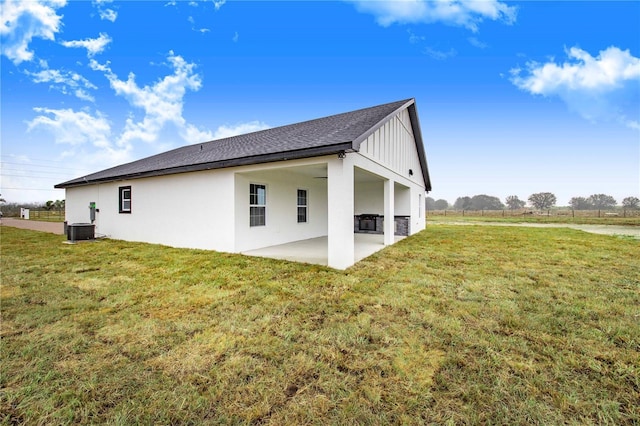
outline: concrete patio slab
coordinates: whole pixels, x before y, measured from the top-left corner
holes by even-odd
[[[328,238],[325,236],[316,238],[304,240],[242,252],[242,254],[252,256],[286,260],[304,263],[317,264],[327,266],[328,262]],[[384,248],[384,239],[383,235],[369,234],[354,234],[354,253],[355,261],[357,262]],[[407,237],[395,236],[395,242],[399,241]]]

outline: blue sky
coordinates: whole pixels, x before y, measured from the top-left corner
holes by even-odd
[[[525,200],[534,192],[555,192],[559,205],[566,205],[571,197],[607,193],[620,202],[626,196],[640,196],[640,2],[466,1],[223,1],[69,1],[61,0],[17,2],[1,2],[1,194],[9,203],[63,199],[65,191],[52,189],[56,183],[183,145],[329,115],[412,97],[416,98],[433,187],[430,196],[453,203],[458,196],[486,194],[503,198],[514,194]]]

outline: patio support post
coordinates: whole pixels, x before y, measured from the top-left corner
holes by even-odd
[[[328,266],[337,269],[345,269],[355,264],[354,241],[354,167],[352,158],[347,154],[343,159],[336,158],[329,161],[327,166],[328,176],[328,253]]]
[[[392,245],[394,242],[395,218],[394,219],[395,214],[394,201],[395,203],[394,188],[395,182],[390,179],[384,180],[384,224],[383,228],[384,234],[384,245]]]

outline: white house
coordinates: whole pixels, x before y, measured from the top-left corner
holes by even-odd
[[[326,264],[336,269],[345,269],[370,252],[391,244],[399,237],[413,234],[425,228],[425,194],[431,187],[414,98],[391,103],[253,133],[183,147],[68,181],[54,186],[66,189],[66,219],[68,223],[90,222],[89,204],[94,202],[96,232],[117,239],[163,244],[176,247],[208,249],[225,252],[255,254],[280,253],[275,256],[300,260]],[[303,255],[312,248],[320,251],[307,259]]]

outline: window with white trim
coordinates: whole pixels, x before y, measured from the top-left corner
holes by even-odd
[[[250,227],[259,226],[266,226],[266,186],[261,184],[250,184]]]
[[[131,200],[132,202],[131,193],[131,186],[127,186],[123,187],[119,187],[119,213],[131,213]]]
[[[308,214],[308,203],[307,190],[301,189],[297,189],[297,223],[306,223],[308,217],[307,212]]]

